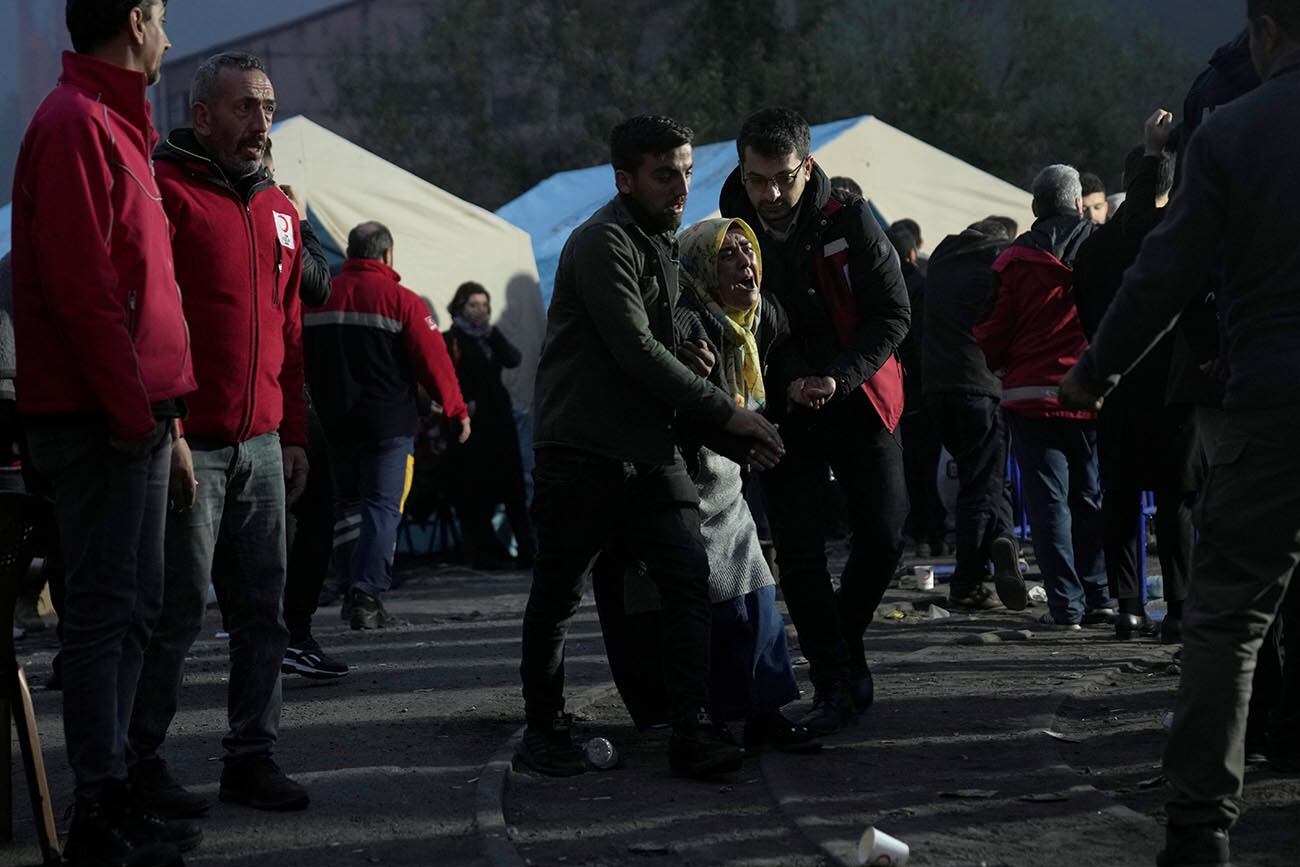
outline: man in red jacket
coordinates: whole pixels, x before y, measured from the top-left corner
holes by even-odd
[[[1049,608],[1043,624],[1078,629],[1082,622],[1108,622],[1114,613],[1107,586],[1102,547],[1101,494],[1097,465],[1095,413],[1066,409],[1058,401],[1058,385],[1088,344],[1075,306],[1072,265],[1079,248],[1091,235],[1095,225],[1085,216],[1079,172],[1070,166],[1055,165],[1045,168],[1033,181],[1035,224],[995,261],[996,298],[992,312],[974,331],[991,371],[1003,370],[1002,406],[1007,413],[1024,479],[1024,493],[1037,561],[1044,579]]]
[[[303,246],[295,207],[267,175],[261,159],[275,107],[275,93],[259,59],[247,54],[222,53],[200,64],[191,86],[193,128],[174,130],[156,153],[162,201],[175,228],[173,247],[188,320],[194,323],[193,358],[198,384],[172,464],[173,511],[168,520],[164,610],[147,652],[129,733],[135,763],[130,771],[133,785],[161,814],[177,816],[202,815],[208,803],[172,780],[159,752],[177,708],[184,660],[203,623],[207,588],[215,573],[230,634],[229,721],[219,799],[269,810],[301,809],[309,803],[306,791],[282,773],[270,755],[278,737],[281,702],[280,667],[289,637],[280,611],[286,574],[285,509],[302,492],[307,472],[299,290]]]
[[[351,629],[378,629],[392,624],[380,598],[391,586],[393,556],[405,498],[410,488],[414,436],[418,423],[417,389],[421,386],[441,404],[445,415],[458,430],[461,443],[469,437],[470,420],[444,340],[421,298],[400,284],[400,277],[393,269],[393,236],[383,224],[367,221],[349,232],[346,260],[324,307],[305,316],[306,357],[314,402],[326,435],[335,485],[335,560],[348,592]]]
[[[167,216],[159,204],[150,153],[156,139],[145,87],[157,79],[168,41],[163,28],[164,4],[150,0],[111,3],[74,0],[67,5],[67,23],[76,53],[65,53],[59,85],[39,107],[23,140],[15,174],[13,212],[13,272],[17,353],[24,359],[17,389],[33,462],[53,483],[67,567],[63,625],[64,729],[76,787],[75,811],[65,851],[71,864],[164,864],[179,856],[175,842],[192,847],[202,836],[192,823],[170,829],[141,813],[128,796],[126,724],[135,698],[143,656],[161,608],[168,471],[181,398],[194,390],[188,335],[174,271]]]

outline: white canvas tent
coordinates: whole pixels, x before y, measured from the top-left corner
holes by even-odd
[[[521,368],[507,373],[506,382],[519,409],[531,409],[534,376],[545,328],[545,312],[539,290],[537,271],[529,236],[495,215],[446,192],[300,115],[276,124],[273,134],[277,182],[293,186],[302,196],[322,243],[340,255],[345,248],[348,231],[365,220],[379,220],[394,234],[395,267],[406,286],[432,300],[444,329],[450,325],[446,307],[459,284],[471,280],[482,283],[492,295],[494,320],[524,354]]]
[[[1030,194],[889,125],[874,116],[867,115],[815,126],[812,130],[813,154],[827,174],[852,176],[860,185],[884,223],[910,217],[920,224],[926,243],[932,249],[946,235],[956,233],[975,221],[994,214],[1015,218],[1024,229],[1031,224]],[[569,233],[614,194],[613,171],[608,165],[558,173],[498,210],[498,214],[531,234],[537,257],[543,295],[549,302],[558,256]],[[737,163],[734,141],[724,141],[694,148],[694,179],[685,216],[685,225],[716,215],[720,188]]]

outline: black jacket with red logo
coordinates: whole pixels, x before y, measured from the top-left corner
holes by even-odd
[[[774,374],[768,394],[783,392],[790,381],[803,376],[832,376],[837,382],[835,401],[868,399],[887,428],[893,431],[903,411],[903,376],[895,353],[910,327],[909,297],[894,249],[863,199],[833,193],[827,175],[817,165],[802,197],[793,230],[785,241],[778,242],[769,235],[750,202],[737,168],[725,183],[719,199],[722,215],[742,218],[752,226],[760,242],[763,268],[762,292],[778,299],[789,317],[791,338],[773,362]]]

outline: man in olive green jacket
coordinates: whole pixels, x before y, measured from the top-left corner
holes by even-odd
[[[686,423],[742,443],[741,458],[761,469],[774,465],[783,451],[776,429],[759,415],[734,406],[730,398],[676,360],[672,313],[679,293],[675,231],[680,225],[690,183],[692,131],[666,117],[636,117],[619,124],[610,137],[618,196],[574,231],[561,254],[537,381],[534,506],[539,546],[533,583],[524,620],[521,670],[527,727],[516,757],[537,772],[559,776],[583,772],[584,756],[572,743],[570,718],[564,714],[564,645],[567,623],[579,607],[588,565],[608,544],[616,540],[647,567],[660,592],[663,616],[663,667],[674,715],[669,762],[674,773],[693,777],[740,768],[741,752],[725,729],[708,715],[709,628],[708,565],[700,532],[697,492],[675,447],[676,427]]]

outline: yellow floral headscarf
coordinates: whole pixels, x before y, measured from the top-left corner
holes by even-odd
[[[683,230],[678,239],[681,268],[687,290],[693,292],[709,312],[722,326],[724,337],[721,362],[725,380],[738,406],[758,410],[765,408],[766,400],[761,361],[754,332],[758,323],[761,297],[750,310],[726,309],[721,303],[718,279],[718,264],[721,247],[729,231],[735,226],[742,231],[754,249],[757,260],[757,278],[761,286],[762,267],[761,252],[757,238],[751,227],[741,219],[718,218],[701,221]]]

